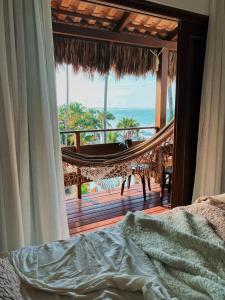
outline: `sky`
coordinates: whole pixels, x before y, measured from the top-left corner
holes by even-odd
[[[130,76],[125,76],[121,79],[117,80],[112,72],[109,76],[108,85],[108,108],[155,108],[156,79],[150,74],[145,77],[137,78]],[[99,108],[103,107],[104,99],[104,88],[105,78],[96,74],[92,80],[87,74],[80,72],[77,74],[74,73],[71,66],[69,66],[69,102],[78,102],[87,107]],[[59,106],[66,103],[66,66],[61,66],[57,68],[56,74],[57,94],[57,101]]]

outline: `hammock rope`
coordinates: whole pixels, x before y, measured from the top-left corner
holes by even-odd
[[[154,177],[155,181],[159,181],[161,176],[162,170],[168,157],[171,155],[173,146],[174,121],[172,121],[150,139],[120,152],[106,155],[88,155],[77,153],[74,147],[62,147],[62,157],[64,164],[64,182],[66,186],[74,185],[80,182],[94,181],[101,185],[102,180],[118,177],[125,178],[130,175],[135,174],[144,175],[149,178]]]

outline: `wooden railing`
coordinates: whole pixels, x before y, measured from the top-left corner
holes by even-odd
[[[155,134],[156,133],[159,131],[159,127],[152,126],[148,126],[146,127],[138,127],[120,128],[101,129],[85,130],[76,130],[60,131],[60,135],[70,134],[74,134],[75,136],[75,142],[74,142],[77,152],[81,151],[80,150],[81,144],[81,140],[80,135],[84,133],[96,133],[101,132],[105,133],[109,132],[126,131],[135,131],[151,129],[149,130],[155,130]]]
[[[159,130],[159,128],[157,127],[131,127],[127,128],[118,128],[87,130],[75,130],[61,131],[60,133],[61,135],[70,134],[74,134],[75,136],[74,146],[76,147],[76,152],[81,153],[89,154],[93,155],[97,153],[105,154],[114,153],[121,150],[119,147],[120,142],[114,143],[108,143],[100,144],[96,145],[96,144],[81,145],[81,134],[90,133],[96,133],[101,132],[105,133],[110,132],[116,131],[114,132],[123,131],[129,131],[134,132],[132,131],[149,130],[154,130],[156,134]],[[81,199],[82,194],[81,193],[81,185],[82,185],[80,173],[80,168],[78,168],[77,171],[78,176],[77,187],[77,199]]]

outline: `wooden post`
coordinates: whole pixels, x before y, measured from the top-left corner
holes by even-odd
[[[75,136],[73,137],[75,137],[74,141],[74,145],[76,148],[76,152],[78,152],[79,154],[80,150],[80,132],[75,132]]]
[[[104,114],[103,118],[104,117],[103,121],[104,125],[103,123],[103,129],[106,130],[107,128],[107,110],[108,94],[108,75],[109,77],[108,73],[105,77],[104,95]],[[107,134],[105,130],[104,132],[104,142],[106,145],[107,141]]]
[[[80,168],[77,168],[77,177],[78,175],[77,184],[77,198],[80,199],[81,199],[82,195],[81,190],[81,172]],[[80,132],[75,132],[75,142],[76,152],[78,152],[79,154],[80,148]]]
[[[82,185],[81,180],[81,172],[80,168],[77,168],[77,174],[78,178],[77,187],[77,199],[81,199],[82,198],[81,185]]]
[[[65,131],[69,130],[68,129],[68,121],[69,105],[69,66],[67,63],[66,68],[66,103],[65,120]],[[68,145],[68,137],[66,134],[66,136],[65,143],[67,147]]]
[[[165,48],[162,52],[160,56],[160,62],[159,69],[157,73],[156,92],[156,100],[155,121],[155,126],[160,128],[160,129],[164,127],[166,124],[166,108],[167,96],[168,76],[168,56],[169,52],[167,48]]]

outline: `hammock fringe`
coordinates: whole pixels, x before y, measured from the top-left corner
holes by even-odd
[[[149,178],[154,177],[156,182],[159,182],[165,162],[172,153],[173,145],[174,121],[171,122],[150,139],[130,148],[114,154],[106,155],[86,155],[74,152],[75,147],[62,147],[62,156],[64,164],[64,181],[66,186],[76,184],[79,182],[87,182],[87,179],[92,181],[99,182],[102,180],[118,177],[126,178],[128,175],[135,174],[144,175]]]

